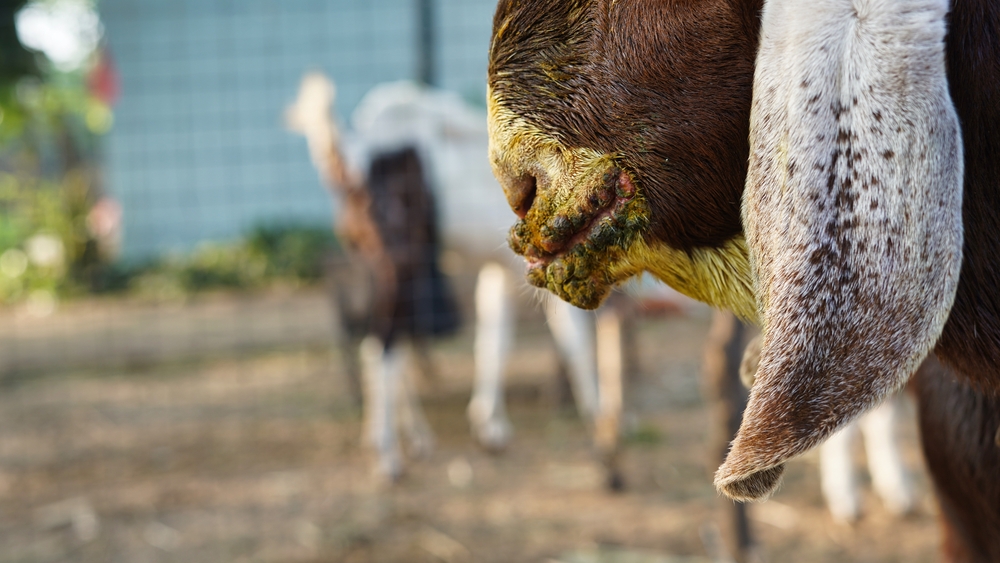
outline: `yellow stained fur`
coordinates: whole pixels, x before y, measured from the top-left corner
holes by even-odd
[[[646,270],[681,293],[714,306],[731,310],[743,319],[756,322],[758,318],[746,243],[741,235],[718,248],[700,248],[688,253],[659,242],[650,246],[638,235],[623,255],[617,252],[604,254],[609,282],[619,283]],[[603,154],[588,148],[566,148],[496,100],[490,90],[487,100],[491,161],[496,173],[500,167],[510,170],[529,170],[539,165],[553,177],[551,189],[561,192],[551,200],[565,202],[572,201],[572,193],[578,184],[599,178],[606,168],[614,164],[615,155]],[[639,191],[642,197],[642,186],[636,186]]]
[[[738,236],[718,248],[700,248],[688,253],[658,242],[651,247],[640,237],[628,249],[625,259],[609,266],[612,279],[623,280],[642,272],[647,271],[682,294],[717,307],[730,310],[745,320],[757,322],[758,317],[751,276],[746,243],[742,236]]]
[[[601,172],[614,161],[615,155],[604,154],[592,149],[582,147],[567,149],[527,121],[505,107],[493,95],[492,90],[488,90],[487,103],[490,161],[496,173],[499,165],[511,170],[530,170],[537,164],[556,178],[579,180],[586,176]],[[566,182],[553,186],[557,189],[568,189],[573,186]]]

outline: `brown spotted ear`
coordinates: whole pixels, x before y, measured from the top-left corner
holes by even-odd
[[[943,46],[948,0],[767,0],[765,4],[753,92],[750,164],[743,204],[743,215],[763,333],[760,363],[743,422],[726,460],[716,475],[716,487],[735,500],[765,499],[778,485],[784,461],[811,448],[902,385],[937,341],[953,302],[962,256],[961,203],[963,164],[958,121],[948,92]]]

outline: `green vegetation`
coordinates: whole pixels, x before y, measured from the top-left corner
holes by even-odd
[[[337,242],[330,228],[286,224],[263,226],[253,229],[244,240],[227,243],[204,243],[189,254],[168,256],[160,260],[131,268],[119,274],[125,282],[114,289],[152,297],[177,297],[208,290],[227,289],[255,289],[278,283],[304,285],[318,282],[322,278],[324,261],[328,255],[338,250]]]
[[[625,442],[630,445],[654,446],[659,444],[664,441],[664,437],[661,431],[656,427],[648,424],[644,424],[626,434],[625,438]]]
[[[88,72],[95,67],[99,58],[96,52],[90,54],[88,63],[69,69],[60,69],[41,52],[30,49],[21,43],[15,22],[21,9],[44,3],[24,0],[0,1],[0,304],[35,299],[52,301],[57,296],[69,296],[113,285],[115,268],[109,264],[112,256],[87,224],[92,207],[102,200],[96,154],[101,135],[111,126],[112,116],[108,99],[103,99],[88,84]]]
[[[0,176],[0,214],[11,218],[0,218],[0,303],[14,303],[40,297],[67,299],[90,294],[119,293],[159,299],[178,298],[204,291],[227,289],[259,289],[278,283],[301,285],[315,284],[322,278],[325,258],[339,248],[330,228],[296,225],[272,225],[255,228],[242,240],[223,243],[204,243],[190,253],[170,255],[157,260],[139,264],[125,265],[102,261],[93,238],[86,231],[79,213],[83,206],[72,205],[73,198],[58,186],[17,190],[11,179]]]
[[[325,256],[337,248],[330,228],[288,224],[257,227],[239,241],[203,244],[187,254],[167,256],[144,264],[128,264],[116,261],[120,244],[121,208],[105,194],[101,180],[99,147],[114,118],[110,107],[117,95],[117,83],[110,62],[100,48],[93,49],[80,64],[67,67],[49,59],[46,54],[23,45],[15,27],[19,12],[47,5],[45,0],[0,0],[0,305],[27,301],[42,305],[94,293],[122,293],[171,299],[206,290],[262,288],[275,283],[308,284],[321,279]],[[80,0],[82,5],[94,6],[94,0]]]
[[[41,290],[54,295],[78,293],[91,269],[100,259],[93,239],[86,230],[86,218],[89,207],[87,200],[88,190],[86,177],[80,174],[68,174],[63,182],[50,182],[34,176],[21,177],[8,173],[0,173],[0,302],[13,302],[25,299],[33,292]]]

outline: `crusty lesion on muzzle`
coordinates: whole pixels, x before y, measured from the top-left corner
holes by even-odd
[[[587,148],[567,148],[490,96],[488,107],[489,115],[491,164],[518,219],[510,230],[508,241],[513,250],[526,258],[528,267],[527,278],[532,285],[548,289],[574,305],[589,309],[596,308],[616,283],[628,278],[631,274],[614,275],[605,265],[622,261],[634,242],[649,226],[649,208],[628,171],[620,168],[618,155],[603,153]]]
[[[527,259],[527,281],[538,287],[545,288],[578,307],[595,309],[615,285],[647,271],[688,296],[733,311],[746,320],[755,321],[757,313],[747,249],[741,234],[715,248],[676,249],[650,235],[650,211],[642,187],[621,163],[620,155],[604,153],[584,147],[566,147],[490,94],[488,102],[491,164],[518,218],[509,234],[510,248]]]

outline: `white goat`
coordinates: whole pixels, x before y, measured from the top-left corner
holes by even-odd
[[[486,449],[502,450],[511,438],[512,428],[504,407],[503,379],[514,328],[514,296],[525,285],[511,269],[522,267],[505,243],[507,216],[500,204],[503,197],[489,168],[486,153],[488,139],[485,116],[453,94],[424,88],[407,81],[378,86],[366,95],[353,113],[352,132],[343,145],[357,170],[374,154],[411,145],[417,148],[435,190],[440,217],[440,230],[445,246],[482,261],[476,288],[475,384],[468,414],[474,436]],[[578,410],[595,431],[595,443],[609,470],[609,483],[617,484],[616,456],[622,403],[620,321],[612,307],[598,312],[595,331],[594,315],[546,295],[544,311],[559,351],[565,360]],[[365,440],[375,449],[377,474],[394,480],[401,474],[402,464],[396,426],[403,428],[415,454],[424,454],[433,446],[433,436],[404,372],[413,349],[406,345],[387,350],[378,342],[368,338],[362,345],[361,360],[364,385]],[[312,157],[320,171],[331,154],[340,155],[339,131],[329,116],[334,90],[325,77],[313,74],[304,79],[298,102],[289,110],[289,126],[307,136]]]
[[[897,396],[888,400],[831,436],[820,448],[820,469],[822,489],[828,508],[835,520],[846,523],[855,522],[860,514],[860,505],[853,459],[853,448],[859,433],[863,435],[868,467],[874,489],[888,511],[901,516],[911,511],[914,504],[913,493],[908,474],[901,458],[896,430],[901,398]]]

